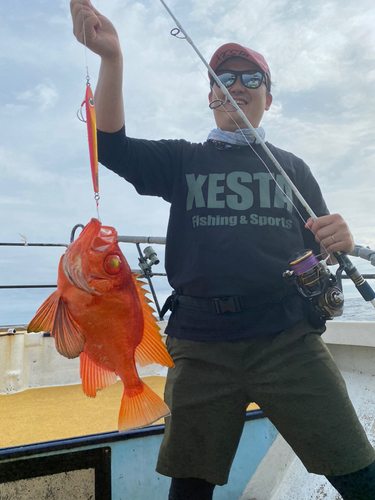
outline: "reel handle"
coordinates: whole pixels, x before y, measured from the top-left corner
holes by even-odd
[[[347,255],[341,252],[334,252],[333,254],[340,266],[345,272],[348,276],[353,282],[359,293],[361,294],[365,301],[371,301],[375,308],[375,293],[372,288],[355,267],[347,256]]]

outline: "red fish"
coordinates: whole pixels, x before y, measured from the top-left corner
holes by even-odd
[[[84,394],[95,398],[97,390],[103,389],[116,382],[118,374],[123,383],[124,389],[119,416],[119,430],[123,431],[147,425],[170,413],[165,403],[146,385],[140,379],[137,372],[135,362],[143,366],[154,362],[173,368],[173,363],[161,339],[156,322],[141,282],[134,277],[126,260],[119,247],[116,229],[103,225],[96,219],[92,219],[85,227],[77,240],[70,244],[60,261],[58,275],[57,290],[49,296],[38,310],[28,327],[28,331],[50,331],[55,339],[55,344],[59,353],[68,358],[80,357],[80,373]]]

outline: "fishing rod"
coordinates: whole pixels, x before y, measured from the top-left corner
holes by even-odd
[[[251,124],[243,112],[232,97],[227,89],[220,80],[196,46],[181,24],[166,4],[164,0],[159,0],[177,25],[175,36],[180,32],[183,33],[184,37],[194,50],[199,57],[218,86],[225,96],[225,99],[230,102],[238,114],[251,131],[271,161],[290,187],[297,198],[313,220],[317,219],[316,215],[305,199],[267,146],[262,138]],[[332,252],[338,263],[340,272],[344,271],[353,282],[355,286],[365,301],[370,301],[375,308],[375,292],[352,263],[345,253],[341,252]]]

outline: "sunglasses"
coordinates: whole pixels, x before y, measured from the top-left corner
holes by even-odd
[[[237,71],[231,70],[217,75],[222,84],[227,88],[230,88],[236,82],[238,77],[240,77],[242,85],[250,89],[256,89],[260,87],[263,82],[263,80],[268,90],[267,79],[266,74],[260,71],[250,72],[249,70],[245,71]]]

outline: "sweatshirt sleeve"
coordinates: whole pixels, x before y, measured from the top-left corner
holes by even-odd
[[[130,138],[125,135],[125,127],[122,127],[118,132],[112,133],[97,131],[99,162],[107,168],[118,174],[133,185],[139,194],[144,195],[158,196],[170,202],[175,179],[179,172],[181,163],[180,159],[185,141],[169,140],[151,141],[147,140]]]

